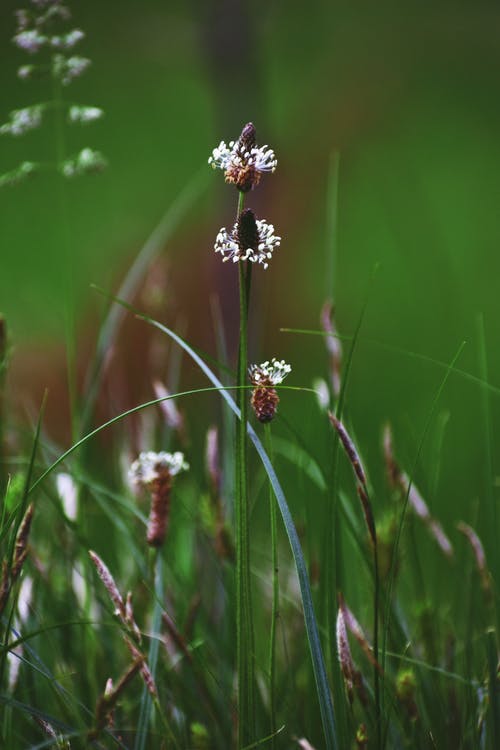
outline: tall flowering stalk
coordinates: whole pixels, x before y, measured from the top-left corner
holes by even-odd
[[[185,460],[183,453],[155,452],[142,452],[132,464],[129,471],[129,480],[132,485],[147,490],[151,496],[151,504],[147,530],[147,543],[152,549],[151,561],[155,598],[152,615],[151,630],[153,634],[160,634],[163,611],[164,587],[160,551],[166,536],[169,521],[171,485],[176,475],[190,468]],[[146,746],[151,708],[153,702],[158,710],[157,695],[153,694],[146,684],[143,690],[139,720],[137,750],[144,750]],[[153,637],[150,643],[148,657],[151,679],[154,683],[159,650],[159,638]]]
[[[238,265],[239,291],[239,344],[237,378],[237,400],[240,411],[240,418],[237,429],[235,462],[236,468],[236,537],[237,579],[236,583],[238,703],[238,747],[255,742],[255,687],[254,642],[250,566],[248,478],[247,473],[247,421],[248,409],[245,389],[248,361],[248,318],[252,265],[256,263],[266,268],[280,242],[280,238],[274,234],[274,227],[263,220],[258,220],[252,210],[244,208],[245,194],[257,186],[263,173],[275,171],[277,163],[274,153],[268,146],[258,147],[256,141],[256,132],[252,123],[247,123],[243,129],[238,139],[227,144],[223,141],[213,151],[208,163],[214,168],[222,169],[226,182],[235,186],[239,192],[236,221],[229,231],[224,227],[218,233],[214,249],[225,261],[230,260]]]
[[[182,471],[186,471],[189,467],[181,452],[170,453],[166,452],[155,453],[150,451],[141,453],[138,459],[132,463],[129,473],[129,479],[132,485],[147,489],[151,495],[151,506],[147,531],[147,544],[154,548],[162,546],[166,535],[170,512],[170,495],[173,478]]]
[[[328,413],[330,421],[338,436],[344,450],[351,464],[355,476],[358,494],[362,508],[373,552],[374,582],[373,607],[373,641],[374,665],[374,693],[376,718],[377,748],[382,748],[381,703],[380,698],[381,694],[380,675],[378,662],[379,654],[379,621],[380,599],[380,578],[378,554],[378,541],[374,517],[369,495],[367,478],[359,455],[354,443],[344,425],[332,412]]]
[[[0,312],[0,493],[3,494],[7,484],[7,473],[4,461],[5,445],[4,446],[6,401],[5,386],[8,358],[7,328],[4,316]]]
[[[266,452],[273,463],[273,453],[271,427],[271,422],[275,415],[279,401],[275,386],[280,385],[284,379],[291,371],[291,366],[283,360],[279,361],[274,358],[270,361],[266,361],[259,365],[254,364],[250,366],[248,371],[250,380],[254,388],[252,392],[251,405],[258,420],[265,425]],[[276,685],[275,673],[276,651],[276,631],[279,614],[279,569],[277,535],[277,507],[272,485],[269,483],[269,496],[272,558],[272,604],[268,670],[269,674],[271,725],[272,746],[274,749],[277,729],[275,689]]]

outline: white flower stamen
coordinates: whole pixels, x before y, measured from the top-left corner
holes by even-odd
[[[214,148],[212,154],[209,158],[208,162],[214,169],[218,168],[227,171],[232,168],[239,169],[252,167],[258,172],[274,172],[277,166],[277,161],[274,151],[266,145],[259,147],[254,147],[248,151],[242,153],[239,149],[239,141],[230,141],[228,146],[225,141],[221,141],[218,147]]]
[[[273,357],[271,361],[266,361],[260,364],[252,364],[248,369],[249,377],[252,384],[256,386],[261,385],[271,385],[273,386],[281,384],[285,378],[292,370],[291,365],[287,364],[284,360],[278,360]]]
[[[157,452],[149,451],[140,453],[139,458],[132,463],[128,475],[131,484],[139,486],[149,486],[163,472],[167,470],[172,477],[181,472],[189,469],[189,465],[185,460],[182,452]]]
[[[248,123],[244,127],[240,136],[237,140],[231,141],[227,144],[222,140],[213,151],[207,162],[215,169],[222,169],[225,174],[226,182],[234,184],[241,192],[246,192],[254,188],[259,182],[262,174],[266,172],[275,172],[277,161],[273,150],[266,145],[258,147],[256,143],[256,132],[252,123]]]
[[[223,262],[231,260],[235,263],[241,261],[249,261],[253,263],[261,263],[265,270],[268,266],[268,262],[272,257],[274,250],[281,244],[281,237],[274,234],[274,226],[263,220],[255,220],[259,240],[256,249],[249,247],[241,247],[238,235],[238,226],[237,222],[229,233],[226,228],[222,228],[218,233],[214,247],[215,253],[220,253],[223,257]]]

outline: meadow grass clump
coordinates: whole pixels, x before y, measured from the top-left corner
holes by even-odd
[[[288,329],[296,342],[291,365],[274,356],[260,363],[262,342],[255,330],[250,291],[270,274],[282,237],[248,205],[264,178],[278,169],[274,149],[258,145],[256,128],[248,122],[237,138],[214,148],[208,164],[221,171],[235,198],[235,222],[215,235],[215,261],[229,262],[239,294],[238,341],[232,342],[223,316],[213,316],[218,349],[214,357],[164,323],[134,308],[135,294],[173,223],[171,216],[135,259],[116,297],[103,293],[109,304],[81,390],[74,381],[72,438],[66,447],[55,443],[44,417],[46,396],[30,431],[11,414],[4,377],[10,363],[5,321],[0,316],[0,702],[0,746],[15,750],[38,747],[209,750],[262,747],[311,750],[426,748],[493,750],[500,746],[498,607],[496,557],[473,518],[455,518],[458,535],[434,504],[423,453],[443,391],[451,374],[465,376],[455,367],[459,352],[442,373],[421,434],[411,440],[385,423],[380,446],[373,446],[373,432],[356,411],[349,386],[364,313],[351,336],[342,336],[332,300],[321,303],[319,330]],[[34,105],[13,113],[1,132],[14,136],[41,126],[52,107],[74,124],[96,119],[97,109],[63,101],[58,94],[86,65],[72,53],[84,32],[65,28],[69,10],[58,0],[33,0],[29,10],[19,12],[16,45],[40,61],[22,69],[22,78],[49,73],[57,91],[50,105]],[[119,327],[126,314],[134,317],[148,348],[169,348],[168,365],[160,374],[141,360],[140,372],[151,397],[120,412],[106,401],[119,387],[106,372],[107,354],[124,345],[131,362],[138,357],[133,339],[119,342]],[[55,165],[62,179],[78,175],[92,157],[85,153],[60,156]],[[299,336],[316,336],[323,369],[310,365],[306,382],[298,382],[306,364]],[[185,386],[181,357],[194,367],[196,385]],[[112,412],[106,421],[96,418],[108,408]]]

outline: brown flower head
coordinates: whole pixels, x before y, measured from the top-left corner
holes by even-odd
[[[208,161],[213,168],[219,168],[224,171],[226,182],[233,184],[242,192],[247,192],[255,187],[259,183],[262,172],[275,172],[277,161],[273,150],[266,145],[261,147],[256,146],[256,132],[253,123],[246,123],[237,141],[230,141],[228,146],[223,140],[213,151]]]
[[[259,365],[255,364],[251,365],[248,370],[250,381],[255,387],[252,393],[251,404],[258,420],[264,423],[271,421],[274,417],[279,402],[279,398],[274,386],[281,384],[286,376],[291,372],[291,366],[283,360],[279,361],[274,358],[270,361],[266,361]]]
[[[231,231],[227,231],[225,227],[220,230],[217,236],[214,248],[215,252],[223,255],[223,262],[230,260],[234,262],[245,261],[262,264],[265,270],[268,266],[268,262],[272,257],[274,250],[280,245],[281,237],[274,235],[274,226],[263,220],[258,220],[251,209],[245,209],[240,214]]]
[[[175,475],[189,468],[181,452],[170,453],[166,452],[155,453],[150,451],[141,453],[138,459],[133,462],[129,471],[129,479],[132,484],[146,488],[150,491],[152,500],[147,532],[147,541],[150,546],[158,547],[162,545],[165,538],[169,518],[170,500],[170,494],[172,479]]]

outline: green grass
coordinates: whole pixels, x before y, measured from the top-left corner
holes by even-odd
[[[36,419],[13,409],[15,367],[9,323],[0,317],[0,744],[11,750],[31,748],[222,749],[274,748],[495,750],[500,743],[498,490],[496,426],[498,422],[497,349],[481,304],[480,283],[469,291],[467,282],[474,264],[462,234],[461,186],[432,164],[447,150],[434,123],[429,143],[403,129],[402,122],[425,124],[425,113],[409,108],[400,113],[401,141],[395,140],[389,164],[385,139],[354,156],[312,143],[311,152],[321,152],[327,183],[311,191],[310,226],[298,228],[293,213],[308,194],[307,158],[291,116],[305,70],[290,79],[279,54],[267,62],[283,84],[273,83],[273,115],[288,155],[284,161],[290,187],[247,194],[245,205],[258,203],[269,222],[278,211],[289,235],[266,271],[245,261],[208,275],[205,248],[233,210],[237,194],[232,185],[220,187],[227,202],[220,211],[205,199],[208,167],[187,181],[205,147],[192,118],[172,155],[176,181],[187,183],[167,207],[142,196],[137,219],[124,217],[125,227],[142,225],[156,211],[164,217],[119,274],[116,255],[98,275],[92,299],[107,305],[83,368],[72,290],[61,294],[56,280],[71,273],[73,238],[89,219],[88,206],[95,205],[101,228],[105,189],[86,184],[68,195],[62,176],[46,183],[50,197],[59,196],[39,261],[65,313],[69,409],[67,441],[54,439],[53,419],[46,412],[63,393],[45,395]],[[294,368],[286,385],[278,385],[280,405],[272,424],[260,425],[249,406],[248,362],[285,355]],[[134,490],[126,473],[139,451],[183,451],[191,468],[162,485],[155,479]],[[172,271],[155,304],[145,294],[165,247],[184,230],[191,238],[187,261],[171,254]],[[169,502],[166,539],[159,547],[149,547],[150,503],[159,497]],[[20,216],[30,195],[17,185],[5,200]],[[335,295],[334,322],[311,323],[328,297]],[[144,186],[135,157],[112,168]],[[289,30],[295,45],[303,33],[303,16],[290,7]],[[58,160],[66,159],[65,122],[58,116]],[[322,40],[330,27],[320,14],[311,21]],[[151,399],[152,383],[161,379],[170,394]],[[327,64],[309,39],[312,68]],[[29,225],[15,237],[15,248],[32,237]],[[70,206],[86,190],[87,195],[75,217]],[[469,152],[465,171],[473,178],[477,165]],[[411,211],[400,210],[411,184]],[[322,377],[323,401],[310,384]],[[79,257],[74,281],[79,288],[83,259]],[[275,46],[281,51],[292,42],[280,35]],[[346,32],[352,35],[352,17],[345,9]],[[487,273],[493,279],[499,263],[493,259]],[[468,133],[466,125],[455,137],[460,145]],[[165,408],[168,404],[179,412],[177,422]],[[179,292],[171,285],[181,267]],[[481,217],[476,194],[469,201]],[[262,179],[272,187],[279,174]],[[180,317],[191,311],[188,328]],[[239,193],[237,216],[245,204]]]
[[[11,484],[4,496],[1,536],[7,568],[12,568],[14,541],[28,502],[34,503],[35,516],[21,577],[13,581],[2,616],[3,742],[13,749],[51,744],[34,717],[43,718],[70,747],[86,747],[90,737],[98,746],[149,747],[233,747],[239,702],[234,689],[236,658],[235,568],[231,557],[217,548],[214,510],[210,502],[203,452],[189,453],[191,469],[174,487],[171,526],[165,546],[152,560],[145,541],[145,515],[137,512],[127,484],[117,478],[116,462],[128,449],[132,420],[140,411],[156,413],[152,447],[159,447],[164,429],[154,407],[172,398],[190,419],[190,403],[217,396],[238,416],[237,404],[201,355],[169,328],[141,313],[137,316],[186,351],[210,384],[137,405],[94,429],[58,456],[39,422],[24,476],[25,492]],[[332,445],[328,419],[309,388],[283,385],[272,464],[253,426],[247,431],[256,452],[249,454],[249,538],[252,551],[251,581],[254,610],[256,693],[254,730],[240,746],[290,747],[295,738],[306,737],[315,747],[351,747],[363,724],[372,747],[495,747],[498,731],[496,715],[496,588],[483,592],[472,549],[456,540],[454,562],[442,557],[426,527],[411,512],[409,485],[405,496],[379,483],[380,467],[373,467],[371,501],[381,544],[380,581],[382,641],[380,663],[384,671],[378,688],[374,670],[351,634],[350,639],[358,682],[348,691],[336,662],[335,600],[324,586],[333,579],[372,643],[374,567],[370,541],[347,465],[336,447],[332,489],[331,455],[322,449],[322,440]],[[147,658],[159,692],[159,702],[152,701],[137,675],[125,686],[114,709],[114,722],[96,732],[95,710],[109,676],[117,682],[130,663],[120,627],[100,581],[82,561],[88,548],[97,549],[123,592],[130,591]],[[439,377],[412,463],[407,469],[413,482],[426,482],[425,446],[440,428],[435,416],[450,377],[472,378],[483,393],[496,391],[487,385],[484,344],[479,377],[456,368],[457,354]],[[64,467],[83,491],[85,522],[81,529],[64,514],[53,478]],[[304,506],[313,501],[335,506],[335,536],[315,533],[322,520],[313,516],[303,529]],[[304,443],[293,426],[294,403],[306,397],[317,440]],[[73,462],[74,455],[106,430],[112,434],[105,461]],[[271,534],[263,470],[270,482],[284,523]],[[34,582],[27,611],[18,603],[19,585],[25,579]],[[226,533],[233,538],[231,496],[223,498]],[[271,574],[278,546],[280,562],[279,605]],[[429,580],[428,557],[443,571],[443,581]],[[165,628],[162,615],[167,612],[179,635],[176,641]],[[381,690],[381,731],[377,740],[377,689]],[[357,448],[363,453],[363,424],[355,426]],[[5,457],[15,476],[21,476],[22,454],[15,463]],[[9,687],[14,659],[21,659],[16,682]],[[73,570],[81,573],[85,594],[77,590]],[[343,389],[348,392],[349,363],[343,367]],[[395,518],[392,534],[385,533],[387,514]],[[315,573],[312,586],[309,578],[319,559],[328,561]],[[168,444],[182,444],[182,435],[172,432]],[[276,632],[271,627],[276,607],[280,611]],[[462,608],[461,588],[471,604]],[[190,429],[206,430],[196,418]],[[247,397],[248,385],[235,390]],[[424,588],[415,586],[417,570]],[[275,659],[269,661],[270,637]],[[436,433],[438,447],[447,440]],[[229,463],[219,455],[220,468]],[[483,397],[484,414],[491,412]]]

